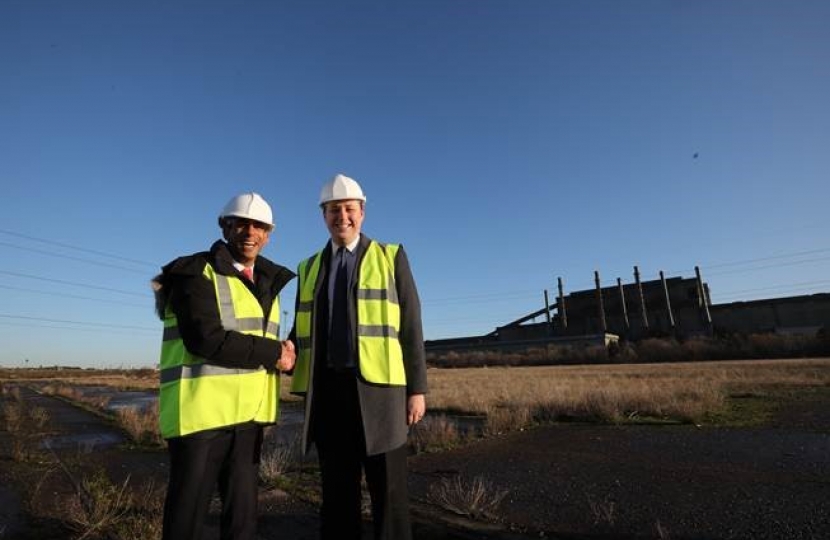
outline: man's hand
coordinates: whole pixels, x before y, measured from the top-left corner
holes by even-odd
[[[276,364],[277,369],[281,371],[288,371],[292,370],[295,364],[296,356],[295,348],[293,342],[290,340],[286,340],[281,343],[281,355]]]
[[[424,394],[414,394],[407,397],[407,425],[410,426],[420,421],[424,416],[426,411],[425,396]]]

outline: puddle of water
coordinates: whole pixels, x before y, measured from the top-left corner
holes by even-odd
[[[87,398],[104,399],[108,400],[105,408],[109,413],[131,408],[143,412],[158,403],[158,391],[120,391],[106,386],[89,386],[87,387],[77,387]],[[282,404],[280,408],[279,426],[289,426],[302,425],[304,413],[303,407],[289,407]]]
[[[112,413],[120,410],[133,409],[143,412],[154,406],[158,403],[158,392],[154,390],[150,391],[126,390],[122,391],[106,386],[79,386],[75,389],[82,391],[85,398],[100,400],[107,402],[103,409]],[[123,438],[114,435],[93,433],[89,434],[65,435],[53,437],[45,440],[42,445],[50,444],[54,448],[78,447],[84,449],[123,443]],[[281,403],[278,425],[275,430],[275,436],[281,444],[288,444],[298,436],[303,425],[304,410],[303,406],[287,406]]]
[[[96,449],[105,446],[110,446],[118,444],[124,441],[123,437],[115,433],[90,433],[86,434],[70,434],[48,437],[43,439],[39,446],[43,448],[63,449],[68,448],[77,448],[83,453],[90,453]]]
[[[154,390],[145,391],[137,390],[118,390],[111,387],[103,386],[79,386],[74,387],[75,390],[82,393],[84,398],[98,403],[102,403],[105,411],[112,413],[125,409],[135,409],[142,413],[152,407],[158,400],[158,392]]]
[[[143,412],[153,407],[158,401],[158,397],[155,392],[126,391],[122,392],[113,392],[106,407],[107,411],[112,412],[125,409],[134,409]]]

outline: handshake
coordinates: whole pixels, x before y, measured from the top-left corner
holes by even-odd
[[[295,346],[291,340],[281,341],[281,355],[276,363],[276,368],[280,371],[289,371],[293,369],[296,358]]]

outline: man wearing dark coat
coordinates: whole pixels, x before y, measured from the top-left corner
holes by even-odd
[[[180,257],[168,264],[153,281],[158,315],[165,322],[160,365],[160,430],[167,443],[170,464],[162,534],[164,540],[200,540],[212,497],[218,487],[221,503],[220,536],[222,540],[253,540],[256,535],[259,459],[265,425],[275,424],[278,416],[279,372],[290,370],[294,364],[294,344],[279,341],[279,293],[295,274],[260,255],[274,228],[271,206],[258,194],[251,192],[232,197],[217,219],[224,239],[213,243],[211,250]]]
[[[330,239],[322,250],[300,264],[296,322],[290,339],[297,344],[297,359],[291,391],[305,395],[304,449],[308,451],[312,443],[317,447],[322,479],[321,539],[356,540],[361,539],[361,481],[364,473],[371,501],[375,540],[410,540],[411,536],[407,482],[407,436],[409,427],[420,421],[426,412],[425,397],[427,382],[419,297],[403,247],[380,243],[361,233],[366,197],[353,179],[339,174],[323,187],[320,203]]]

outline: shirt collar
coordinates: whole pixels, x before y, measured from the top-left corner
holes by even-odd
[[[245,266],[245,265],[234,260],[233,263],[232,263],[235,269],[241,272]],[[253,265],[250,267],[253,268]]]
[[[344,246],[349,253],[353,253],[357,246],[360,240],[359,234],[354,240]],[[331,251],[332,255],[336,254],[337,250],[340,247],[335,245],[333,241],[330,241]]]

